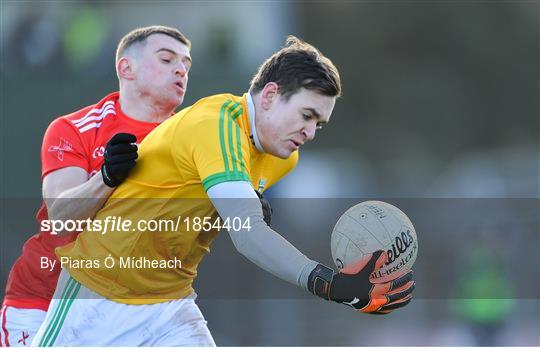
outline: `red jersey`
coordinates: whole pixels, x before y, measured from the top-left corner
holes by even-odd
[[[131,133],[135,135],[138,143],[152,130],[156,127],[158,123],[141,122],[128,117],[120,111],[119,98],[119,92],[108,95],[97,103],[70,114],[58,118],[51,123],[45,133],[41,151],[42,171],[42,179],[49,173],[62,168],[75,166],[85,169],[90,177],[100,171],[103,161],[105,146],[112,136],[120,132]],[[26,308],[46,310],[54,293],[61,269],[56,261],[54,268],[41,268],[41,258],[46,257],[50,260],[56,260],[54,249],[76,240],[77,233],[70,233],[65,236],[50,235],[50,232],[41,231],[25,242],[22,251],[22,255],[17,259],[12,268],[7,282],[5,298],[3,304],[18,308]],[[36,216],[37,224],[41,227],[41,221],[48,218],[46,207],[43,201]]]

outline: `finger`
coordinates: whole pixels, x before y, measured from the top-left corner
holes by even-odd
[[[415,287],[415,286],[414,282],[411,282],[412,284],[402,291],[391,293],[385,294],[388,299],[388,303],[391,303],[399,300],[406,297],[411,294]]]
[[[374,284],[370,292],[370,298],[386,298],[385,296],[389,293],[391,292],[391,284],[392,283],[388,282],[386,283]]]
[[[368,254],[362,258],[362,259],[343,268],[340,272],[344,274],[353,275],[360,273],[363,269],[371,269],[374,267],[378,257],[384,252],[382,251],[377,251],[372,254]]]
[[[410,295],[398,301],[390,303],[381,307],[380,310],[381,311],[392,311],[396,309],[401,308],[409,304],[412,300],[412,295]]]
[[[390,282],[399,278],[407,274],[412,270],[408,269],[404,269],[402,270],[396,271],[389,274],[387,274],[381,277],[376,278],[372,278],[370,281],[373,283],[383,283]]]
[[[133,167],[135,167],[136,162],[134,161],[130,161],[132,162],[125,162],[117,164],[112,165],[111,168],[111,172],[114,173],[126,173],[130,171]]]
[[[410,293],[414,288],[413,284],[415,283],[411,282],[411,287],[407,288],[407,292],[409,292],[409,294],[402,298],[392,301],[391,300],[393,299],[388,296],[383,296],[387,303],[382,305],[377,310],[375,306],[369,306],[373,311],[367,313],[374,314],[387,314],[398,308],[404,307],[410,303],[412,299],[412,295]]]
[[[376,260],[373,266],[369,265],[371,266],[367,269],[372,269],[373,271],[374,272],[383,267],[387,261],[388,259],[388,255],[386,251],[376,251],[373,255],[373,256],[372,260]]]
[[[380,309],[380,308],[388,303],[388,299],[386,297],[382,296],[383,297],[372,298],[368,304],[359,310],[360,311],[365,313],[369,313],[374,312]]]
[[[138,156],[137,152],[129,152],[131,153],[117,154],[113,156],[109,156],[108,161],[109,163],[116,164],[126,162],[133,161],[138,158]]]
[[[391,285],[392,284],[390,289],[392,290],[397,289],[401,287],[409,282],[413,279],[413,272],[414,271],[410,270],[408,272],[396,279],[392,281]]]
[[[400,292],[406,290],[414,284],[415,286],[415,281],[409,281],[409,282],[402,286],[396,289],[393,289],[386,292],[385,294],[391,294]]]
[[[359,274],[362,270],[370,270],[369,273],[370,274],[375,270],[383,267],[388,257],[387,252],[379,250],[371,254],[368,254],[358,261],[348,266],[343,268],[340,273],[351,275]]]
[[[137,139],[136,139],[135,135],[128,133],[117,133],[109,140],[109,144],[113,145],[118,144],[127,144],[136,142]]]
[[[110,155],[115,155],[125,153],[130,153],[137,152],[138,149],[136,145],[132,144],[118,144],[111,146],[106,150],[109,156]]]

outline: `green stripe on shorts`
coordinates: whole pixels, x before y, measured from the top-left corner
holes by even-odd
[[[66,317],[69,310],[80,288],[80,284],[74,280],[70,277],[62,294],[62,296],[50,322],[50,324],[47,328],[39,345],[44,347],[48,347],[53,345],[61,329]]]

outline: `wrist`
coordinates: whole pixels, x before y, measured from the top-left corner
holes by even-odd
[[[102,179],[105,184],[106,185],[111,188],[115,188],[118,184],[114,179],[110,177],[109,173],[107,171],[106,166],[104,163],[101,168]]]
[[[334,273],[333,269],[332,269],[321,264],[318,264],[313,270],[310,274],[308,280],[308,291],[314,294],[327,300],[329,300],[329,293],[330,287]]]

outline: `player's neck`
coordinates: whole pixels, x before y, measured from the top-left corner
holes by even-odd
[[[260,141],[257,123],[257,111],[256,102],[257,104],[259,99],[255,100],[250,90],[247,94],[248,115],[250,126],[250,132],[251,132],[250,136],[254,145],[258,151],[263,153],[265,152]]]
[[[119,102],[121,110],[128,117],[143,122],[148,122],[161,123],[171,116],[175,109],[174,107],[167,107],[150,102],[149,98],[138,96],[134,96],[127,92],[122,93],[122,90],[120,93]]]

